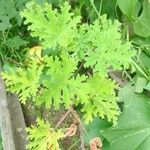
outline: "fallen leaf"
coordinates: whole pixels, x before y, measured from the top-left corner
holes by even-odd
[[[66,128],[65,132],[65,136],[68,137],[74,136],[75,135],[77,130],[77,126],[75,124],[71,124],[69,128]]]
[[[90,142],[90,150],[101,150],[102,146],[102,143],[100,138],[98,137],[93,138]]]

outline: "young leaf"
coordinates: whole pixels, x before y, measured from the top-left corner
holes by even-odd
[[[22,12],[21,11],[21,16],[26,18],[25,24],[29,24],[28,29],[29,30],[31,31],[32,36],[39,37],[39,38],[41,41],[44,48],[55,48],[56,46],[65,47],[65,48],[69,45],[70,45],[72,41],[76,35],[76,32],[78,23],[80,23],[80,16],[74,16],[74,14],[69,12],[70,10],[70,4],[69,6],[67,2],[62,6],[61,7],[61,12],[51,7],[53,6],[46,3],[45,6],[41,7],[39,5],[33,4],[32,6],[28,7]]]
[[[118,117],[119,113],[120,115],[119,108],[116,101],[117,99],[117,97],[115,95],[114,89],[117,88],[117,87],[112,80],[107,79],[102,77],[97,76],[99,75],[94,75],[93,77],[88,80],[90,86],[90,90],[88,99],[86,103],[83,106],[82,112],[84,112],[84,115],[85,123],[90,123],[88,122],[93,121],[93,117],[100,117],[103,119],[104,117],[108,117],[107,118],[110,123],[112,121],[114,125],[116,125]]]
[[[30,150],[49,150],[47,149],[54,150],[60,150],[60,149],[59,145],[58,140],[64,138],[62,137],[66,137],[65,136],[62,131],[62,130],[58,129],[60,130],[55,131],[53,127],[52,129],[50,125],[47,121],[46,124],[42,119],[41,121],[38,117],[37,122],[37,127],[33,126],[30,127],[32,128],[27,128],[28,136],[28,140],[31,142],[27,145],[27,149]]]
[[[2,73],[2,76],[5,81],[7,88],[10,92],[18,94],[20,98],[21,102],[25,104],[26,100],[29,98],[35,97],[37,93],[39,85],[39,82],[40,76],[42,73],[43,66],[38,66],[40,65],[33,61],[31,61],[28,65],[27,69],[19,68],[16,69],[18,70],[14,70],[11,68],[10,67],[9,71],[6,71]]]
[[[54,57],[45,57],[44,60],[47,70],[46,75],[47,75],[47,79],[43,80],[43,84],[42,82],[44,88],[41,91],[41,93],[38,98],[36,102],[39,105],[43,103],[47,104],[46,105],[46,107],[50,107],[53,104],[56,109],[60,108],[59,107],[59,104],[64,103],[65,107],[67,108],[71,105],[73,104],[73,100],[76,99],[75,96],[78,97],[78,95],[84,95],[84,91],[86,88],[83,83],[86,79],[88,77],[84,76],[80,76],[74,77],[75,70],[77,69],[77,64],[73,58],[67,54],[65,53],[66,54],[62,54],[60,58],[58,56]],[[82,88],[84,90],[82,91],[79,90]],[[84,86],[84,88],[83,88],[82,87]]]
[[[90,43],[93,45],[93,49],[85,54],[89,55],[85,58],[86,61],[85,66],[87,67],[91,66],[93,68],[94,72],[98,72],[99,75],[103,76],[107,76],[107,71],[108,67],[112,66],[114,70],[115,69],[120,70],[124,68],[128,69],[131,62],[131,58],[135,55],[135,51],[132,50],[132,47],[130,42],[129,41],[125,42],[122,41],[121,36],[120,28],[120,24],[116,19],[113,23],[111,20],[108,20],[103,16],[101,24],[99,20],[97,20],[91,25],[87,28],[87,39],[88,37]]]

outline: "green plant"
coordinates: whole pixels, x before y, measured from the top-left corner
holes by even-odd
[[[6,80],[5,81],[7,87],[8,85],[8,90],[13,91],[11,92],[19,94],[21,102],[25,104],[26,99],[28,98],[35,97],[38,90],[39,84],[39,78],[42,73],[42,69],[44,68],[37,66],[39,65],[35,62],[33,61],[29,63],[27,68],[25,69],[21,68],[17,68],[17,70],[15,70],[12,68],[5,74],[2,73],[2,75],[4,75]]]
[[[150,43],[150,31],[148,27],[149,27],[150,23],[150,2],[147,0],[126,0],[117,0],[117,4],[122,13],[122,18],[121,18],[124,22],[124,23],[128,30],[129,34],[129,38],[133,41],[132,43],[136,50],[137,49],[139,53],[139,54],[137,59],[132,62],[136,69],[136,79],[134,80],[136,85],[135,92],[140,93],[141,93],[145,90],[143,89],[149,90],[149,82],[150,78],[149,65],[148,60],[149,62],[149,57],[150,51],[149,47]]]
[[[0,59],[4,61],[14,62],[16,61],[18,62],[22,60],[24,58],[20,58],[25,54],[25,50],[23,49],[28,43],[27,38],[24,34],[25,29],[24,26],[21,26],[22,22],[22,20],[20,16],[20,12],[25,6],[25,2],[26,4],[27,0],[20,0],[22,1],[17,0],[13,1],[7,0],[6,1],[0,0],[0,11],[1,9],[0,16],[0,50]]]
[[[30,142],[30,143],[31,144],[27,145],[27,149],[36,150],[34,149],[39,150],[48,150],[46,149],[60,150],[58,142],[58,140],[64,138],[65,136],[61,130],[57,130],[56,132],[53,128],[51,128],[48,122],[45,123],[42,119],[41,121],[38,117],[37,122],[37,127],[33,126],[31,128],[27,128],[27,131],[29,135],[28,134],[28,138]]]
[[[131,150],[148,150],[150,145],[149,143],[150,137],[150,129],[149,122],[150,124],[149,113],[150,115],[149,107],[150,103],[149,102],[149,97],[144,94],[138,94],[134,93],[134,89],[135,87],[129,84],[124,87],[124,88],[120,90],[119,95],[120,101],[124,102],[124,108],[123,112],[120,117],[118,124],[116,127],[111,127],[107,129],[104,129],[101,133],[104,137],[109,142],[108,146],[111,150],[115,150],[117,149],[122,150],[126,150],[127,148]]]
[[[81,22],[81,16],[70,11],[70,6],[66,2],[58,9],[53,9],[53,7],[47,3],[43,6],[38,5],[35,3],[29,2],[25,10],[21,12],[21,16],[25,18],[25,24],[28,25],[28,29],[33,37],[38,37],[42,49],[41,58],[32,55],[25,64],[18,68],[3,72],[2,75],[5,80],[7,88],[10,92],[16,93],[19,95],[21,102],[26,103],[27,100],[32,99],[36,105],[40,105],[45,104],[46,108],[53,106],[57,109],[63,104],[67,110],[71,106],[79,106],[81,107],[80,111],[83,115],[85,123],[89,123],[95,117],[107,118],[109,122],[111,122],[116,126],[120,111],[117,102],[118,99],[115,93],[115,91],[118,87],[115,82],[108,78],[109,67],[111,67],[115,70],[119,70],[130,69],[132,58],[136,54],[132,47],[131,43],[126,39],[122,39],[121,24],[116,20],[113,21],[106,18],[106,16],[101,16],[96,20],[90,24],[84,23]],[[40,141],[43,149],[47,150],[47,143],[42,138],[47,136],[45,134],[49,127],[47,123],[45,125],[43,122],[39,121],[37,128],[29,129],[29,137],[31,140],[31,144],[29,144],[29,149],[38,148],[36,149],[41,149],[40,145],[36,142]],[[58,136],[50,145],[58,146],[56,141],[64,135],[60,132],[58,132]],[[44,53],[48,49],[55,52],[55,54],[51,53],[47,54]],[[42,129],[43,133],[39,134],[41,129]],[[52,146],[52,149],[59,149]],[[36,143],[32,143],[32,139]]]
[[[24,9],[27,2],[29,2],[29,0],[0,0],[0,45],[0,58],[4,63],[9,62],[17,64],[24,61],[25,55],[27,54],[28,50],[28,46],[30,47],[37,44],[38,43],[38,39],[36,38],[31,38],[31,37],[28,31],[27,33],[26,26],[22,24],[23,20],[20,15],[20,12]],[[57,1],[57,2],[53,0],[35,0],[37,3],[38,4],[42,6],[45,2],[54,3],[52,4],[58,6],[59,4],[63,2],[63,0]]]
[[[147,0],[139,1],[141,0],[130,0],[132,1],[128,0],[127,1],[123,0],[118,0],[117,2],[119,7],[123,13],[132,24],[133,25],[133,29],[134,33],[138,35],[139,36],[145,37],[149,37],[150,35],[150,31],[148,27],[149,27],[150,23],[149,16],[150,18],[150,2]]]

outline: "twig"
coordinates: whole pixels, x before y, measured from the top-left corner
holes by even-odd
[[[84,142],[83,137],[83,130],[81,126],[79,124],[80,136],[80,141],[81,143],[80,147],[81,145],[81,150],[85,150]]]
[[[19,66],[20,64],[16,61],[10,58],[7,58],[6,61],[10,61],[15,64]]]
[[[77,113],[73,108],[74,107],[70,107],[70,110],[73,115],[75,118],[79,123],[83,130],[87,133],[88,133],[80,119],[79,115]]]
[[[71,112],[75,118],[78,122],[79,124],[80,136],[81,146],[81,150],[85,150],[83,136],[83,130],[87,133],[88,133],[81,121],[79,116],[75,110],[74,111],[73,107],[70,108]]]
[[[79,71],[80,71],[84,64],[83,60],[80,65],[78,70],[76,71],[76,75],[77,75]]]
[[[118,85],[122,87],[128,82],[124,80],[119,76],[119,72],[115,71],[109,71],[108,74],[111,78],[115,80]]]
[[[59,122],[57,123],[56,128],[59,126],[60,126],[60,125],[65,119],[67,117],[71,110],[69,108],[68,110]]]
[[[78,140],[74,143],[72,144],[68,150],[71,150],[80,140],[81,139]]]
[[[70,107],[68,110],[59,122],[57,123],[56,128],[61,124],[68,115],[69,113],[73,113],[72,114],[76,120],[77,120],[79,124],[80,136],[81,146],[81,150],[85,150],[83,138],[83,130],[87,133],[88,133],[81,121],[79,116],[75,110],[74,111],[73,107]]]

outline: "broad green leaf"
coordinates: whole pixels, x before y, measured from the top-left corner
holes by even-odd
[[[142,37],[135,35],[137,36],[134,36],[131,40],[134,42],[132,43],[140,47],[142,50],[143,51],[150,57],[150,37],[145,37],[147,38]]]
[[[2,16],[0,16],[0,31],[3,31],[7,29],[8,27],[9,29],[10,24],[9,17],[4,15]]]
[[[15,2],[15,6],[17,10],[17,12],[16,19],[19,26],[21,26],[22,20],[22,19],[19,13],[21,11],[24,9],[26,4],[29,0],[16,0]]]
[[[9,38],[6,42],[6,44],[9,48],[18,49],[22,46],[25,46],[28,42],[20,38],[20,36],[15,36],[11,38]]]
[[[99,15],[107,14],[108,18],[114,19],[116,18],[116,14],[115,9],[116,11],[116,6],[117,0],[94,0],[93,3],[94,4],[96,9],[98,10],[96,11],[100,14]],[[93,7],[90,1],[92,0],[77,0],[79,1],[81,5],[85,5],[86,6],[85,10],[86,9],[88,13],[88,15],[91,21],[95,21],[93,20],[97,19],[98,16],[93,8]]]
[[[10,0],[0,0],[0,16],[3,15],[7,15],[9,19],[14,18],[12,17],[16,17],[17,13],[17,10],[16,10],[14,1]]]
[[[149,69],[150,67],[150,56],[149,56],[143,52],[141,52],[139,58],[142,63],[143,64],[145,68]]]
[[[143,77],[139,77],[139,75],[136,80],[135,91],[135,92],[139,93],[143,92],[144,87],[146,86],[147,80],[147,79]]]
[[[135,91],[135,87],[133,86],[129,83],[127,83],[124,87],[119,89],[118,96],[119,97],[118,102],[119,102],[123,103],[121,102],[125,103],[127,103],[125,102],[129,99],[126,98],[126,93],[129,97],[129,95],[133,95],[131,94]]]
[[[138,17],[138,13],[140,9],[140,2],[139,4],[138,0],[117,0],[117,3],[122,12],[131,20],[133,20],[137,18]]]
[[[112,127],[101,132],[102,134],[107,140],[110,144],[110,150],[128,150],[126,149],[133,150],[149,150],[150,144],[150,108],[150,104],[149,97],[146,96],[142,94],[135,94],[134,92],[134,88],[129,86],[130,89],[129,92],[124,91],[124,95],[122,92],[122,94],[124,101],[124,109],[122,113],[118,122],[118,124],[116,127]],[[122,97],[119,98],[122,99]]]
[[[150,35],[150,1],[148,0],[144,0],[143,5],[143,9],[142,13],[133,23],[134,32],[138,35],[144,37],[149,37]]]
[[[144,88],[145,89],[150,91],[150,82],[148,82]]]
[[[100,130],[105,129],[111,126],[111,122],[110,124],[108,121],[100,119],[101,118],[94,118],[92,122],[87,125],[86,124],[84,125],[86,129],[87,133],[85,131],[83,135],[84,141],[85,144],[89,144],[91,139],[95,137],[100,137],[102,140],[103,138],[100,133]]]
[[[137,70],[137,74],[138,73],[143,76],[148,80],[149,80],[149,76],[147,75],[147,71],[146,71],[144,67],[143,69],[143,66],[137,62],[133,60],[132,59],[132,63]]]
[[[117,13],[116,10],[117,0],[112,0],[114,1],[110,0],[102,0],[102,4],[101,8],[102,6],[101,11],[101,15],[106,14],[107,14],[108,18],[113,19],[117,18],[116,13]]]
[[[110,147],[110,146],[109,142],[105,139],[103,141],[103,145],[102,150],[111,150]]]
[[[135,67],[136,67],[137,71],[136,72],[137,75],[142,77],[142,76],[146,78],[148,80],[150,80],[150,58],[145,52],[141,52],[139,56],[139,58],[138,62]]]

